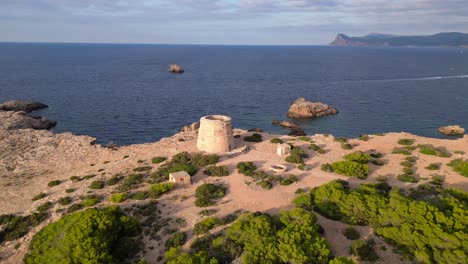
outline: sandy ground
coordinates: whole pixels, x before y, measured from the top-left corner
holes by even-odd
[[[237,210],[276,213],[281,210],[292,208],[291,202],[298,188],[308,189],[328,182],[335,179],[345,179],[350,181],[353,187],[366,182],[376,182],[378,176],[387,176],[389,184],[407,188],[416,185],[399,181],[396,176],[402,173],[401,161],[406,157],[400,154],[390,154],[400,138],[416,139],[416,144],[431,144],[437,147],[442,147],[451,152],[458,151],[468,152],[468,137],[449,140],[427,138],[405,133],[388,133],[382,136],[371,135],[368,141],[353,139],[348,142],[355,146],[352,150],[343,150],[339,143],[333,140],[333,136],[319,135],[309,136],[313,141],[328,152],[320,155],[306,148],[311,143],[292,139],[288,136],[264,134],[262,143],[248,143],[236,138],[236,143],[239,149],[247,145],[247,151],[229,156],[223,156],[218,164],[227,167],[231,174],[222,178],[209,177],[203,174],[201,169],[193,178],[193,185],[188,188],[177,188],[159,199],[163,215],[184,218],[187,222],[185,229],[192,240],[192,227],[203,218],[197,214],[203,209],[194,206],[194,193],[196,188],[205,182],[216,182],[223,183],[229,187],[229,193],[213,207],[219,209],[216,215],[221,217]],[[152,165],[150,159],[156,156],[171,156],[182,151],[196,152],[196,132],[180,133],[153,143],[126,146],[113,150],[89,144],[92,139],[85,137],[54,135],[47,134],[48,139],[47,144],[38,144],[21,152],[3,156],[3,164],[10,164],[15,161],[14,167],[0,173],[0,214],[26,214],[35,211],[37,206],[47,201],[55,202],[61,197],[70,195],[74,197],[94,193],[106,197],[99,206],[107,204],[108,198],[114,187],[107,187],[101,190],[89,190],[89,184],[94,180],[101,179],[105,180],[118,173],[128,175],[136,166],[151,165],[154,171],[160,165]],[[371,172],[367,180],[361,180],[324,172],[319,169],[321,164],[341,160],[344,155],[358,150],[365,151],[376,151],[386,154],[382,159],[387,163],[383,166],[370,165]],[[255,184],[250,184],[251,178],[238,174],[235,168],[239,161],[252,161],[257,165],[258,169],[268,171],[271,165],[278,164],[288,165],[288,174],[296,174],[300,181],[289,186],[276,185],[272,190],[259,189]],[[415,167],[422,183],[427,182],[434,173],[445,176],[445,186],[453,186],[468,191],[468,180],[455,172],[445,164],[456,158],[467,158],[467,154],[454,154],[450,159],[424,155],[415,150],[412,155],[418,157]],[[27,249],[31,237],[46,224],[56,220],[61,216],[54,211],[61,206],[54,205],[51,218],[33,230],[26,236],[16,241],[7,242],[0,246],[0,262],[5,263],[20,263]],[[311,157],[305,161],[309,165],[310,171],[297,170],[296,165],[286,163],[284,157],[276,156],[276,145],[269,142],[272,137],[280,137],[286,142],[302,147]],[[326,230],[325,236],[330,243],[333,254],[348,256],[350,242],[340,233],[347,226],[342,223],[329,220],[319,216],[319,222]],[[378,244],[376,248],[381,258],[380,263],[400,263],[400,256],[392,253],[392,247],[387,245],[379,238],[375,238]],[[156,259],[164,252],[163,241],[147,241],[152,247],[147,246],[145,257],[149,263],[157,263]],[[82,176],[96,173],[96,178],[74,183],[68,180],[72,175]],[[367,227],[357,227],[363,237],[372,237],[372,231]],[[434,171],[424,169],[429,163],[442,163],[440,170]],[[35,202],[31,201],[32,197],[41,192],[48,193],[47,197]],[[11,139],[5,138],[0,141],[0,150],[7,149],[7,144],[11,145]],[[62,184],[51,188],[47,186],[48,182],[55,179],[64,180]],[[121,206],[129,206],[138,201],[125,201]],[[70,194],[64,191],[68,188],[74,188],[78,190]],[[235,130],[235,134],[248,134],[243,130]],[[388,250],[380,250],[380,245],[385,245]],[[184,200],[178,198],[183,196],[189,197]],[[14,248],[19,242],[19,249]],[[27,133],[37,133],[31,130]]]

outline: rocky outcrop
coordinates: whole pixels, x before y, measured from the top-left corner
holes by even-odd
[[[50,120],[42,117],[34,117],[29,115],[23,111],[16,112],[12,111],[0,111],[0,128],[8,130],[25,129],[36,129],[40,130],[44,129],[48,130],[55,126],[58,122]]]
[[[181,132],[193,132],[198,131],[198,130],[200,126],[200,122],[195,122],[189,125],[185,125],[187,126],[182,127]]]
[[[438,131],[446,135],[463,135],[465,131],[465,129],[457,125],[453,125],[451,126],[446,126],[438,128]]]
[[[290,136],[303,136],[307,135],[303,129],[299,128],[293,128],[293,130],[292,128],[288,134]]]
[[[33,111],[49,107],[48,105],[38,102],[33,102],[22,100],[13,100],[0,104],[0,110],[7,111],[23,111],[29,113]]]
[[[272,124],[277,125],[279,125],[286,128],[301,128],[298,125],[293,122],[289,121],[284,121],[274,120],[273,119]]]
[[[263,129],[259,128],[251,128],[253,129],[249,129],[248,132],[251,132],[262,133],[265,131]]]
[[[291,104],[288,112],[287,116],[291,118],[310,118],[319,117],[323,116],[337,114],[338,110],[326,104],[319,102],[311,102],[304,98],[299,98]]]
[[[177,64],[174,64],[170,65],[168,72],[169,71],[171,73],[183,73],[184,71],[184,70],[181,65]]]

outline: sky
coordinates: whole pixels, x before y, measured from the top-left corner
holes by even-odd
[[[440,32],[468,32],[468,0],[279,0],[0,0],[0,42],[50,42],[127,43],[188,44],[276,45],[321,45],[330,43],[339,32],[352,36],[360,36],[375,32],[404,35],[415,35],[432,34]]]

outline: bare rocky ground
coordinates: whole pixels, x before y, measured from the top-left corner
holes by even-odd
[[[193,178],[193,185],[188,188],[178,188],[158,199],[158,208],[162,217],[185,219],[186,223],[181,229],[188,232],[188,240],[193,239],[192,230],[194,225],[203,218],[198,213],[205,208],[194,207],[194,193],[196,188],[206,182],[220,182],[229,187],[229,193],[213,207],[219,210],[216,215],[221,217],[239,210],[252,212],[257,211],[276,213],[281,210],[293,208],[291,202],[298,188],[308,189],[328,182],[335,179],[346,179],[354,186],[368,182],[377,182],[378,176],[387,176],[389,184],[406,188],[413,187],[417,184],[400,182],[396,177],[402,170],[400,163],[406,156],[391,153],[394,147],[402,147],[396,142],[403,138],[416,139],[415,144],[431,144],[445,149],[453,154],[451,158],[444,158],[420,154],[416,149],[411,154],[417,157],[415,173],[419,175],[421,184],[430,180],[433,173],[445,176],[445,185],[468,190],[468,179],[455,172],[445,164],[456,158],[466,159],[467,155],[457,151],[468,152],[468,137],[449,140],[427,138],[405,133],[389,133],[380,136],[370,135],[367,141],[352,139],[348,141],[355,148],[346,151],[331,135],[314,135],[309,138],[327,152],[319,155],[307,148],[310,143],[292,137],[262,133],[264,141],[260,143],[248,143],[236,138],[236,143],[239,148],[247,145],[247,151],[229,156],[223,156],[217,165],[226,166],[231,174],[227,177],[217,178],[207,176],[200,170]],[[5,263],[21,263],[32,236],[45,225],[60,218],[62,214],[59,209],[67,207],[55,203],[60,197],[70,196],[75,200],[84,195],[95,194],[104,197],[97,206],[109,205],[109,196],[117,186],[108,186],[100,190],[93,190],[88,187],[93,180],[106,180],[117,174],[128,175],[135,168],[141,166],[152,166],[154,172],[160,165],[151,164],[151,158],[158,156],[170,157],[182,151],[196,152],[196,132],[183,132],[153,143],[133,145],[112,149],[93,144],[94,138],[86,136],[76,136],[69,133],[55,134],[51,132],[26,129],[12,131],[0,130],[0,214],[28,214],[34,212],[39,205],[47,201],[54,202],[50,218],[30,231],[26,236],[15,241],[7,242],[0,246],[0,262]],[[320,169],[321,164],[341,160],[344,155],[358,150],[365,151],[376,151],[384,154],[385,166],[370,165],[371,172],[366,181],[325,172]],[[275,185],[272,190],[264,190],[251,183],[251,178],[238,174],[235,168],[239,161],[253,161],[259,169],[268,171],[271,165],[284,164],[288,166],[288,174],[296,174],[300,180],[296,183],[288,186]],[[276,156],[276,145],[269,142],[272,137],[277,137],[304,149],[310,157],[306,161],[310,170],[304,171],[297,169],[295,165],[286,163],[284,157]],[[341,233],[347,226],[342,223],[319,217],[319,223],[325,228],[325,236],[330,243],[333,254],[348,256],[350,242]],[[156,238],[146,238],[144,255],[148,263],[159,263],[158,259],[164,252],[164,241],[167,236],[163,232]],[[377,263],[403,263],[398,255],[392,253],[392,248],[376,236],[377,245],[376,249],[381,258]],[[96,174],[96,177],[75,183],[68,179],[72,176],[82,176]],[[120,204],[124,208],[128,208],[135,204],[141,204],[148,201],[128,200]],[[373,237],[372,230],[368,227],[358,227],[363,237]],[[441,163],[441,168],[436,171],[425,170],[430,163]],[[47,193],[46,197],[37,201],[31,201],[33,197],[42,192]],[[48,182],[60,179],[63,183],[53,187],[48,187]],[[234,133],[244,136],[252,133],[236,129]],[[65,193],[68,188],[77,189],[72,193]],[[139,189],[147,189],[150,184],[143,184]],[[388,250],[381,250],[380,245],[384,245]]]

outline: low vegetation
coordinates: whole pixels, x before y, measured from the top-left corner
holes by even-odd
[[[349,227],[343,230],[343,234],[347,239],[352,240],[356,240],[360,238],[360,233],[356,229],[352,227]]]
[[[156,157],[152,158],[151,162],[154,164],[158,164],[163,162],[167,160],[167,158],[166,157],[158,156],[160,157]]]
[[[330,164],[326,163],[321,165],[321,170],[328,172],[334,172],[343,175],[354,177],[358,177],[360,179],[364,179],[368,177],[369,171],[369,167],[366,163],[370,162],[370,155],[359,151],[344,156],[345,161],[337,161]]]
[[[282,140],[278,138],[274,138],[269,141],[274,144],[279,144],[283,143],[283,140]]]
[[[295,146],[291,146],[291,151],[290,155],[285,158],[286,162],[297,164],[301,164],[304,163],[304,158],[308,158],[308,156],[302,148]]]
[[[262,135],[257,133],[253,133],[252,135],[244,137],[244,141],[249,142],[261,142],[263,141],[262,136]]]
[[[96,180],[97,181],[93,181],[90,185],[89,188],[92,189],[103,189],[105,185],[104,181]]]
[[[430,170],[439,170],[440,168],[440,164],[438,163],[433,163],[429,164],[429,165],[425,167],[425,169]]]
[[[250,162],[239,162],[237,165],[238,172],[247,176],[253,176],[254,173],[257,168],[254,163]]]
[[[403,145],[413,145],[415,143],[415,139],[409,139],[405,138],[403,139],[399,139],[398,144]]]
[[[22,237],[28,233],[30,229],[38,225],[48,217],[48,214],[45,212],[36,212],[29,215],[24,216],[14,215],[15,214],[0,215],[0,226],[3,226],[0,230],[0,245],[5,241],[10,241],[15,240]]]
[[[454,159],[456,160],[452,160],[449,164],[446,164],[451,167],[452,167],[453,170],[457,172],[461,175],[465,177],[468,177],[468,161],[464,161],[461,159]]]
[[[42,193],[35,195],[32,199],[32,201],[34,201],[42,199],[46,197],[47,195],[47,193]]]
[[[407,155],[407,156],[411,155],[411,151],[407,149],[403,148],[394,148],[392,152],[394,154],[398,154]]]
[[[54,181],[50,181],[48,184],[49,187],[53,187],[58,185],[62,182],[59,180],[52,180]]]
[[[225,196],[227,192],[227,187],[224,186],[220,184],[213,184],[207,183],[198,187],[195,192],[195,205],[199,207],[206,207],[211,206],[215,204],[215,199],[217,199],[221,198]]]
[[[184,232],[175,232],[166,240],[165,245],[166,249],[168,249],[172,247],[178,247],[184,245],[186,241],[187,237],[186,233]]]
[[[213,165],[208,167],[202,172],[205,174],[209,176],[214,176],[219,177],[228,176],[229,174],[229,172],[226,167],[222,166],[217,166]]]
[[[350,250],[353,255],[359,257],[360,260],[365,261],[375,261],[379,259],[379,257],[375,251],[374,248],[375,242],[372,241],[374,240],[355,240],[351,245],[351,250]]]
[[[151,186],[149,191],[148,193],[149,197],[154,198],[158,198],[163,194],[168,192],[175,188],[175,187],[174,183],[170,182],[166,183],[158,183]]]
[[[419,151],[422,154],[435,156],[440,157],[450,157],[451,155],[450,153],[442,149],[434,147],[435,146],[429,145],[418,145]]]
[[[57,202],[61,205],[66,206],[64,205],[68,205],[72,202],[72,198],[70,196],[67,196],[59,198],[59,200]]]
[[[208,217],[195,224],[194,229],[193,231],[195,235],[200,235],[208,232],[212,229],[219,225],[219,219],[216,217]]]
[[[127,198],[127,193],[115,193],[117,194],[112,194],[110,197],[110,201],[113,203],[120,203],[126,200]]]

